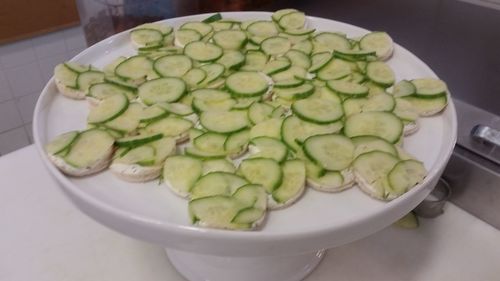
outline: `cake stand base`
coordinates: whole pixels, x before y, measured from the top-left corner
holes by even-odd
[[[190,281],[253,281],[257,280],[264,281],[299,281],[304,279],[319,263],[325,254],[325,250],[321,250],[316,252],[292,256],[272,257],[224,257],[198,254],[168,249],[166,251],[171,262],[177,270],[182,275]]]

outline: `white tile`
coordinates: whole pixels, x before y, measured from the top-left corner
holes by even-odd
[[[64,36],[64,31],[57,31],[59,32],[54,32],[44,35],[36,37],[32,39],[32,43],[34,47],[35,53],[38,59],[40,59],[66,53],[66,46]]]
[[[69,60],[76,56],[77,55],[82,51],[84,50],[82,49],[75,49],[71,50],[68,50],[67,55],[67,60]]]
[[[0,70],[0,102],[6,101],[12,99],[13,97],[12,92],[9,85],[7,80],[5,76],[5,72],[1,69]]]
[[[34,141],[33,140],[33,136],[32,123],[29,123],[24,125],[25,132],[27,133],[28,139],[31,145]]]
[[[64,30],[64,36],[67,50],[74,50],[76,49],[81,50],[86,49],[87,45],[85,37],[83,30],[80,25],[79,27],[75,27]]]
[[[20,41],[13,43],[7,44],[0,47],[0,59],[1,65],[5,68],[9,68],[18,66],[26,64],[32,62],[36,60],[36,58],[32,43],[30,39]]]
[[[23,123],[20,115],[17,108],[14,100],[13,100],[1,103],[0,104],[0,132],[2,132],[21,126]]]
[[[37,62],[32,63],[28,64],[14,68],[8,69],[6,71],[6,76],[15,97],[18,97],[35,92],[36,91],[41,91],[43,86],[43,82],[39,66]]]
[[[44,85],[53,75],[55,66],[60,63],[62,63],[68,60],[68,55],[66,51],[65,53],[54,56],[49,57],[42,59],[39,60],[39,64],[41,76]]]
[[[24,127],[20,127],[0,134],[0,153],[3,155],[21,148],[26,146],[30,144],[27,133],[25,131]]]
[[[27,95],[22,97],[17,100],[16,104],[24,124],[26,124],[32,122],[33,114],[34,109],[38,98],[40,94],[39,92],[35,92],[34,94]]]

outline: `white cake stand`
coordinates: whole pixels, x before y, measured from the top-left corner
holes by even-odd
[[[297,203],[287,209],[271,212],[262,230],[249,232],[197,228],[190,225],[187,213],[187,202],[171,193],[167,187],[154,182],[143,184],[126,183],[105,172],[92,177],[78,178],[67,178],[51,164],[43,151],[44,144],[57,135],[67,131],[84,128],[88,110],[86,102],[70,100],[58,94],[54,83],[51,79],[44,89],[36,106],[33,125],[35,145],[50,174],[55,177],[62,190],[83,212],[103,224],[124,234],[156,244],[167,249],[168,256],[178,271],[191,281],[262,280],[268,281],[281,280],[293,281],[303,279],[321,260],[324,250],[348,243],[369,235],[389,225],[412,209],[428,195],[437,182],[452,152],[456,139],[456,113],[452,101],[441,115],[421,119],[421,129],[414,135],[405,139],[405,149],[423,161],[429,173],[424,182],[399,198],[387,203],[374,200],[355,188],[336,194],[322,193],[309,189]],[[131,55],[135,52],[129,42],[128,33],[124,32],[107,39],[87,49],[72,60],[101,67],[120,55]],[[394,55],[388,63],[396,72],[397,80],[421,77],[436,77],[431,69],[415,56],[397,44]],[[358,27],[321,18],[308,17],[309,25],[321,31],[341,31],[353,37],[369,32]],[[234,12],[224,13],[225,17],[242,20],[251,19],[270,19],[271,12]],[[187,21],[207,18],[207,14],[165,20],[165,22],[175,27]]]

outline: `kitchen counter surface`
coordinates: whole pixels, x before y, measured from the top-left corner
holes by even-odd
[[[164,280],[177,281],[184,280],[169,263],[163,249],[153,245],[131,239],[106,228],[81,213],[64,195],[45,169],[34,147],[30,146],[0,158],[0,280],[5,281],[53,281],[70,280],[75,281],[118,280],[123,281],[142,280],[155,281]],[[445,214],[435,219],[421,219],[421,227],[411,230],[389,227],[365,239],[329,251],[319,267],[308,277],[306,281],[335,280],[355,281],[374,280],[436,281],[449,280],[458,281],[462,280],[493,281],[500,279],[500,231],[481,221],[451,204],[447,204]]]

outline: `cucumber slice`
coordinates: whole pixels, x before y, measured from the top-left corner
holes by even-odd
[[[392,170],[388,173],[388,178],[390,186],[390,194],[394,196],[398,196],[405,193],[419,183],[423,181],[427,173],[427,172],[424,166],[421,162],[414,160],[405,160],[397,163]]]
[[[215,33],[212,37],[214,43],[226,50],[239,50],[245,45],[247,41],[247,37],[246,33],[240,30],[222,30]]]
[[[107,122],[116,118],[122,114],[126,111],[129,105],[128,99],[125,95],[121,94],[116,94],[103,99],[96,107],[94,107],[91,109],[87,118],[87,122],[91,124],[97,124]]]
[[[314,41],[317,42],[322,45],[328,50],[326,51],[333,52],[334,50],[345,51],[351,49],[351,47],[350,43],[345,36],[341,35],[337,33],[327,32],[323,32],[318,34],[314,37]]]
[[[412,95],[416,93],[416,89],[415,85],[411,82],[407,80],[401,80],[401,81],[394,85],[392,93],[395,97],[401,97],[408,96]]]
[[[91,66],[89,65],[84,65],[74,62],[69,61],[64,63],[64,65],[69,69],[75,72],[80,73],[85,72],[91,70]]]
[[[137,46],[142,47],[146,46],[160,42],[162,42],[163,38],[163,35],[159,30],[146,28],[136,28],[130,32],[131,41]]]
[[[169,116],[169,117],[153,122],[147,125],[142,131],[144,133],[160,133],[164,135],[162,136],[169,137],[173,137],[180,141],[184,139],[187,134],[188,130],[194,125],[190,121],[177,117]]]
[[[269,21],[256,21],[247,26],[247,30],[250,34],[264,38],[267,38],[278,35],[279,32],[276,26],[273,22]]]
[[[291,61],[292,65],[294,65],[305,69],[309,69],[311,66],[311,60],[307,54],[301,51],[297,50],[290,50],[284,55]]]
[[[268,75],[272,75],[286,70],[290,68],[291,67],[291,63],[289,59],[281,57],[277,59],[269,61],[264,67],[262,71],[264,73]]]
[[[329,62],[322,66],[317,73],[318,80],[319,79],[325,81],[331,80],[335,80],[340,79],[346,77],[352,73],[351,66],[346,62],[342,60],[338,59],[330,59]],[[320,53],[318,54],[322,54],[324,53]]]
[[[91,70],[92,71],[87,71],[79,74],[77,78],[77,87],[81,90],[85,92],[88,92],[89,88],[94,84],[104,82],[104,73],[99,71],[95,71]]]
[[[410,212],[394,223],[394,225],[399,227],[409,229],[413,229],[418,228],[419,224],[418,217],[412,212]]]
[[[333,57],[330,52],[321,52],[315,54],[311,56],[311,65],[309,68],[309,72],[313,72],[313,73],[318,71],[328,64],[329,64]]]
[[[135,103],[130,103],[126,111],[122,114],[112,120],[108,121],[103,124],[105,128],[122,133],[123,134],[127,134],[133,132],[138,128],[140,121],[141,116],[143,109],[142,105]]]
[[[184,49],[184,54],[196,61],[203,62],[211,62],[216,60],[220,58],[223,54],[222,48],[216,45],[210,43],[199,41],[195,41],[187,44]]]
[[[251,224],[244,224],[232,223],[233,218],[237,215],[240,210],[241,206],[239,202],[228,196],[217,195],[208,197],[196,199],[189,202],[189,212],[192,219],[193,223],[198,223],[198,225],[216,228],[227,229],[247,229],[251,227]]]
[[[200,150],[194,146],[190,146],[185,148],[184,153],[189,156],[190,156],[204,160],[210,159],[214,159],[225,158],[227,155],[226,151],[222,152],[209,152]]]
[[[384,139],[374,136],[358,136],[351,139],[355,145],[354,158],[364,153],[375,151],[381,151],[389,153],[394,156],[398,157],[398,153],[394,145],[390,143]]]
[[[174,77],[167,77],[163,78],[159,78],[148,81],[139,86],[138,91],[138,95],[141,99],[146,105],[150,105],[162,102],[175,102],[181,99],[183,95],[187,92],[187,88],[186,84],[182,79]]]
[[[241,70],[246,71],[263,71],[264,67],[265,67],[269,57],[260,51],[248,51],[245,56],[245,63],[241,68]]]
[[[225,152],[224,148],[224,144],[228,136],[224,135],[210,132],[207,132],[195,138],[193,141],[194,146],[198,149],[205,152],[222,154]]]
[[[398,117],[404,121],[413,122],[417,120],[418,118],[418,113],[411,102],[401,98],[395,98],[395,106],[393,110],[393,113]]]
[[[306,171],[304,161],[295,159],[284,162],[282,167],[283,173],[283,179],[281,185],[272,192],[272,198],[280,205],[287,205],[292,203],[297,200],[304,191],[305,187],[306,179]]]
[[[392,55],[393,49],[393,42],[390,36],[385,32],[371,32],[362,37],[359,42],[359,45],[362,50],[372,51],[376,52],[377,57],[383,60],[387,59]]]
[[[122,79],[122,78],[115,76],[105,76],[105,81],[107,82],[126,89],[135,93],[137,90],[137,84],[136,84],[131,81]],[[143,82],[142,80],[141,83]]]
[[[327,101],[315,98],[309,98],[305,99],[299,100],[293,103],[291,108],[294,113],[300,118],[305,121],[321,124],[326,124],[334,122],[342,118],[343,114],[343,110],[341,104]]]
[[[192,60],[188,57],[184,55],[168,55],[159,58],[155,61],[153,67],[156,72],[161,76],[166,77],[181,77],[187,73],[192,67]]]
[[[55,155],[60,153],[64,151],[69,151],[69,149],[71,145],[76,139],[79,135],[79,131],[71,131],[57,136],[57,137],[49,142],[45,147],[45,149],[48,154]]]
[[[239,156],[241,153],[245,152],[249,141],[250,135],[250,134],[249,130],[243,130],[229,135],[224,144],[224,149],[229,153],[232,158]]]
[[[267,194],[264,188],[260,185],[251,184],[247,184],[240,187],[233,193],[232,197],[237,200],[242,204],[242,207],[247,208],[252,207],[263,210],[267,209]]]
[[[129,100],[135,99],[136,95],[134,91],[132,91],[127,88],[122,87],[112,83],[104,82],[105,83],[100,83],[94,84],[89,88],[88,92],[88,96],[101,100],[112,95],[117,94],[122,94],[127,96]]]
[[[154,147],[148,145],[144,145],[138,147],[132,148],[127,151],[123,154],[121,154],[113,160],[113,163],[117,163],[131,165],[135,164],[141,166],[150,166],[155,164],[156,155],[156,151]]]
[[[447,105],[448,101],[446,96],[439,96],[435,98],[421,98],[410,96],[406,97],[403,97],[403,100],[410,102],[415,110],[417,111],[420,116],[430,116],[438,113],[444,109]]]
[[[403,130],[403,124],[401,120],[393,114],[388,112],[364,112],[349,116],[345,123],[344,132],[346,136],[353,137],[367,135],[371,135],[380,137],[392,143],[396,143],[401,137]]]
[[[351,62],[365,61],[372,60],[374,59],[375,53],[374,51],[370,51],[354,49],[349,49],[351,50],[334,50],[333,55],[334,57],[345,60]]]
[[[272,159],[266,158],[254,158],[250,159],[246,159],[242,161],[238,169],[238,173],[242,175],[249,181],[254,184],[259,184],[263,186],[268,193],[272,193],[276,188],[280,186],[283,177],[283,173],[281,168],[278,162]]]
[[[259,123],[252,127],[250,131],[250,138],[252,139],[263,136],[270,137],[278,139],[280,138],[280,129],[282,125],[283,120],[279,118],[272,118],[267,120],[266,120]]]
[[[391,95],[384,93],[381,93],[370,96],[366,101],[367,102],[363,104],[362,109],[363,112],[376,111],[393,111],[393,108],[394,110],[396,104],[394,99]]]
[[[312,40],[302,40],[302,41],[295,43],[292,47],[292,49],[301,51],[309,55],[313,52],[313,43],[310,41]]]
[[[201,40],[203,36],[197,31],[192,29],[180,29],[175,32],[175,44],[176,46],[183,47],[192,42],[195,42]]]
[[[190,191],[192,200],[193,199],[217,195],[230,195],[234,193],[240,187],[248,184],[248,181],[241,177],[231,173],[221,172],[213,172],[200,177],[199,179],[193,186]]]
[[[220,172],[235,173],[236,171],[234,164],[226,159],[208,159],[203,161],[203,175],[214,172]]]
[[[194,30],[198,32],[201,36],[205,36],[209,34],[209,33],[213,31],[213,27],[206,22],[187,22],[180,26],[179,29],[182,30],[186,29],[187,30]]]
[[[262,41],[260,47],[261,45],[261,50],[266,54],[272,56],[277,56],[285,54],[291,47],[291,43],[288,39],[284,37],[277,36],[275,37],[270,37]]]
[[[222,15],[220,13],[216,13],[208,17],[201,22],[205,23],[210,23],[215,22],[222,19]]]
[[[242,224],[251,224],[261,219],[265,214],[265,210],[252,207],[248,207],[239,211],[232,220],[231,222],[233,223]]]
[[[141,29],[143,28],[148,29],[152,29],[160,31],[164,36],[171,34],[173,32],[173,28],[172,27],[165,24],[157,23],[146,23],[136,27],[136,29]]]
[[[194,99],[198,99],[206,101],[223,101],[231,98],[230,94],[224,91],[212,89],[197,89],[199,90],[192,91],[191,94],[194,98]]]
[[[370,80],[379,85],[383,87],[389,87],[393,85],[395,81],[395,75],[392,69],[388,65],[383,62],[377,61],[369,62],[366,67],[366,74]]]
[[[118,147],[122,147],[133,148],[135,147],[144,145],[148,143],[153,142],[162,138],[163,138],[163,136],[160,132],[159,134],[154,134],[142,135],[132,136],[121,138],[116,140],[116,144]]]
[[[202,174],[203,164],[201,160],[191,157],[183,155],[174,155],[176,156],[171,156],[166,159],[163,168],[163,179],[173,192],[183,197],[187,197],[191,188]]]
[[[78,137],[74,140],[68,153],[64,157],[64,161],[68,164],[76,168],[89,169],[99,162],[103,161],[109,154],[113,147],[114,139],[110,134],[103,130],[97,129],[91,129],[80,133]]]
[[[303,145],[304,153],[310,160],[327,170],[340,171],[349,167],[353,160],[355,147],[352,141],[348,138],[342,135],[334,134],[328,134],[326,135],[318,135],[307,138]]]
[[[387,175],[399,161],[398,158],[389,153],[378,151],[373,151],[359,155],[353,162],[353,167],[358,185],[365,193],[375,198],[383,200],[389,200],[390,192],[391,188],[389,184]]]
[[[423,98],[435,98],[441,96],[445,96],[447,91],[447,87],[445,83],[441,80],[433,78],[423,78],[419,79],[415,79],[410,82],[416,87],[415,96]]]
[[[241,52],[232,50],[227,50],[217,61],[217,62],[225,67],[226,71],[231,70],[237,70],[244,65],[245,61],[245,57]]]
[[[340,80],[329,80],[331,81],[327,81],[327,87],[336,92],[343,95],[350,97],[364,97],[368,95],[368,91],[369,89],[365,86],[356,83]]]
[[[307,79],[308,75],[307,70],[301,67],[295,66],[291,66],[290,68],[286,70],[273,75],[272,78],[275,81],[281,81],[293,79],[295,78],[300,79]]]
[[[203,82],[204,85],[208,84],[216,80],[221,77],[224,73],[225,69],[224,65],[216,63],[210,63],[212,64],[207,64],[200,66],[200,70],[201,69],[206,72],[206,77],[204,81]]]
[[[355,114],[363,112],[363,109],[368,100],[367,98],[348,98],[342,102],[343,109],[346,117],[348,117]]]
[[[261,97],[257,96],[258,97],[254,97],[240,98],[236,99],[236,104],[232,107],[237,110],[241,110],[248,109],[252,104],[261,100]]]
[[[235,106],[236,102],[234,99],[214,100],[205,100],[197,98],[193,99],[192,107],[194,111],[198,112],[213,111],[229,111]]]
[[[296,9],[286,8],[288,9],[283,9],[275,11],[271,17],[273,21],[278,22],[283,16],[292,12],[297,12],[297,10]]]
[[[305,83],[305,80],[298,79],[294,78],[287,80],[283,80],[275,82],[273,86],[276,88],[292,88],[297,87]]]
[[[251,152],[250,158],[268,158],[273,159],[280,163],[287,159],[288,153],[288,148],[284,143],[277,139],[269,137],[258,137],[250,140],[250,154]]]
[[[302,99],[306,98],[310,96],[314,93],[315,88],[312,84],[306,83],[297,87],[281,89],[275,89],[274,91],[277,96],[284,99],[289,100],[293,100]]]
[[[167,157],[171,156],[171,155],[175,154],[176,150],[176,143],[174,139],[175,138],[171,138],[165,137],[158,140],[149,143],[149,145],[155,148],[156,155],[155,156],[155,165],[162,165]]]
[[[129,79],[133,80],[140,79],[144,79],[148,74],[152,72],[153,68],[153,63],[150,59],[145,56],[138,55],[129,58],[119,64],[115,69],[115,75],[123,79]]]
[[[196,87],[204,81],[207,76],[207,73],[203,70],[199,68],[192,68],[182,77],[184,81],[188,84],[190,88],[194,88]]]
[[[268,104],[263,103],[259,102],[254,102],[249,108],[248,113],[248,117],[250,121],[254,124],[258,124],[259,123],[267,120],[271,118],[271,115],[274,109],[274,107]]]
[[[182,116],[187,116],[193,114],[193,112],[192,108],[184,104],[180,103],[160,103],[156,105],[159,106],[168,112],[174,114]]]
[[[291,30],[300,29],[304,27],[306,22],[306,18],[304,13],[300,12],[296,11],[298,12],[294,12],[288,13],[284,15],[280,18],[278,22],[280,27],[286,30],[290,29]]]
[[[289,148],[295,152],[300,151],[301,147],[299,143],[301,143],[311,136],[316,135],[328,134],[335,133],[339,132],[342,128],[342,122],[337,122],[325,125],[316,124],[304,121],[295,116],[289,116],[283,121],[283,125],[281,127],[281,138]]]
[[[54,76],[56,80],[69,87],[76,88],[77,88],[77,78],[79,73],[75,71],[74,71],[68,67],[63,63],[64,64],[59,64],[55,67],[54,72]]]
[[[207,112],[202,112],[200,115],[200,122],[203,127],[208,130],[214,132],[223,134],[228,133],[236,132],[244,129],[249,126],[249,121],[246,112],[240,111],[231,111],[221,112],[209,111]]]
[[[267,81],[264,76],[256,72],[244,71],[234,73],[227,77],[225,82],[225,86],[232,95],[238,97],[252,97],[259,96],[267,92],[269,86]]]

